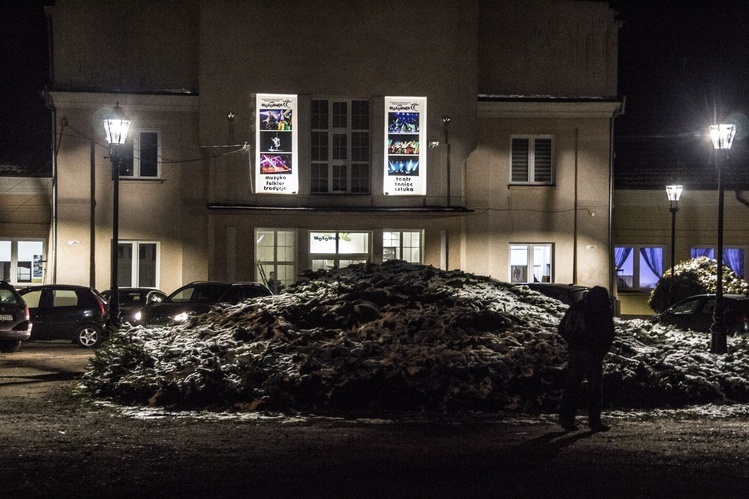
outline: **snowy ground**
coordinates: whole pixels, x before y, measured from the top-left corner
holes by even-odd
[[[380,265],[362,265],[326,273],[315,273],[293,286],[285,294],[235,306],[220,307],[181,326],[155,329],[128,326],[96,353],[77,391],[85,395],[126,405],[239,411],[320,414],[346,413],[376,417],[397,411],[449,414],[480,410],[508,414],[531,411],[552,412],[559,401],[566,348],[555,329],[567,306],[526,288],[458,271],[447,271],[399,262],[390,262]],[[636,320],[616,322],[617,339],[605,362],[604,398],[613,417],[617,410],[679,408],[696,405],[725,414],[725,404],[749,402],[749,367],[746,338],[729,338],[729,355],[709,354],[709,337]]]

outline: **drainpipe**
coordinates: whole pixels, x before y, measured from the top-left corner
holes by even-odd
[[[572,283],[577,284],[578,280],[578,155],[579,129],[577,126],[574,131],[574,174],[573,221],[573,257],[572,261],[573,267],[572,271],[573,275]]]
[[[612,300],[617,300],[618,292],[615,295],[616,275],[616,270],[613,265],[614,259],[613,225],[614,187],[614,158],[615,154],[614,149],[614,121],[616,117],[625,114],[626,100],[626,96],[623,96],[621,104],[614,112],[610,119],[610,142],[609,165],[609,199],[608,222],[608,237],[609,259],[608,265],[609,271],[609,293]],[[618,314],[617,307],[613,310]]]
[[[57,271],[57,254],[58,240],[57,229],[58,207],[57,164],[57,154],[58,150],[57,135],[57,114],[56,109],[49,94],[49,87],[54,87],[54,65],[53,48],[52,17],[53,7],[45,5],[44,10],[47,19],[48,41],[49,76],[48,75],[49,85],[45,92],[45,101],[46,105],[51,112],[51,124],[52,134],[51,138],[52,168],[52,195],[51,218],[49,242],[49,246],[47,250],[47,258],[48,264],[44,279],[48,283],[56,283]],[[60,139],[63,137],[61,132]]]

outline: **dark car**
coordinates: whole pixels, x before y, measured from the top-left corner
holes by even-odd
[[[651,321],[657,323],[671,324],[681,329],[691,329],[695,331],[708,333],[713,322],[713,315],[715,304],[715,294],[702,294],[688,297],[676,303],[659,314],[651,317]],[[723,298],[724,308],[724,317],[729,333],[749,333],[749,296],[736,294],[724,294]]]
[[[236,304],[248,299],[272,295],[271,291],[265,286],[259,283],[193,282],[175,291],[162,302],[149,304],[142,308],[137,319],[137,324],[146,325],[170,326],[184,322],[190,317],[208,312],[213,305],[221,303]]]
[[[83,286],[54,284],[50,285],[30,286],[19,291],[29,308],[33,328],[31,340],[69,339],[83,347],[98,347],[109,333],[107,326],[109,317],[106,301],[96,289]]]
[[[119,303],[121,322],[136,323],[136,314],[147,304],[163,301],[168,296],[163,291],[154,288],[134,287],[123,287],[118,289]],[[111,290],[104,290],[101,295],[110,303]]]
[[[554,298],[568,305],[570,305],[582,299],[589,290],[590,287],[570,284],[544,283],[528,283],[524,285],[549,297]]]
[[[5,353],[14,352],[20,347],[21,342],[30,338],[32,329],[32,323],[30,320],[30,313],[25,301],[12,285],[4,281],[0,281],[0,351]]]

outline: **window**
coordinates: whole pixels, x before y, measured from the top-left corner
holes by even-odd
[[[422,231],[383,231],[383,261],[392,260],[402,260],[413,263],[422,263]]]
[[[370,146],[369,123],[369,100],[313,100],[311,107],[311,184],[310,189],[312,193],[344,193],[365,194],[370,191]]]
[[[158,287],[158,274],[159,262],[158,258],[159,246],[158,242],[123,242],[121,240],[118,244],[118,277],[117,275],[118,286],[127,287]]]
[[[551,185],[554,180],[554,145],[552,136],[537,135],[539,136],[511,136],[511,176],[510,183],[515,184],[530,184]]]
[[[257,228],[255,232],[255,251],[257,263],[256,268],[256,281],[266,283],[273,293],[277,293],[296,280],[296,231],[287,229]]]
[[[553,245],[548,243],[543,244],[510,244],[510,282],[515,283],[538,282],[552,282],[552,265]]]
[[[644,246],[635,245],[631,246],[615,246],[615,265],[617,273],[617,285],[619,290],[653,289],[664,273],[663,262],[664,247],[658,246]]]
[[[370,259],[369,232],[357,232],[329,231],[327,232],[309,232],[309,242],[311,265],[311,270],[328,270],[332,268],[342,268],[352,264],[365,263]]]
[[[723,263],[731,269],[734,273],[743,278],[746,274],[745,269],[745,248],[727,248],[723,247]],[[706,246],[708,247],[695,247],[691,248],[690,257],[693,258],[704,256],[710,259],[715,259],[716,247]]]
[[[6,239],[0,241],[0,280],[4,280],[14,284],[43,283],[44,242],[40,240],[24,240]]]
[[[123,178],[160,178],[159,147],[159,139],[158,132],[150,131],[140,131],[132,133],[124,147],[124,152],[125,158],[120,167],[120,176]]]

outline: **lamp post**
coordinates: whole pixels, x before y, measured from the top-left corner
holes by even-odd
[[[719,196],[718,200],[717,255],[717,283],[713,322],[710,329],[711,333],[711,353],[722,354],[727,353],[727,328],[724,317],[723,294],[723,229],[724,207],[724,164],[727,158],[736,130],[736,124],[721,124],[719,125],[711,125],[709,129],[714,148],[715,163],[718,174],[718,186]]]
[[[671,225],[671,274],[669,294],[669,305],[672,305],[674,301],[674,276],[675,254],[675,226],[676,214],[678,211],[678,202],[684,186],[678,185],[667,185],[666,188],[668,199],[670,203],[669,212],[670,210],[672,216]]]
[[[130,121],[117,103],[112,112],[103,118],[103,123],[107,140],[110,145],[110,157],[112,164],[113,198],[112,236],[110,257],[111,261],[110,280],[110,316],[113,324],[118,328],[121,324],[121,318],[118,288],[118,261],[117,257],[119,233],[119,181],[121,164],[124,157],[122,147],[126,141],[130,125]]]

